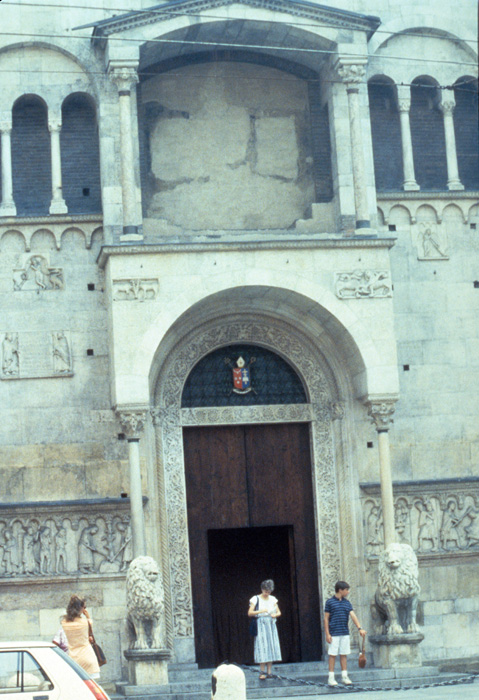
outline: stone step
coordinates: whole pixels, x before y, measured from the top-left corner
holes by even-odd
[[[420,686],[432,683],[458,679],[462,675],[451,673],[438,673],[434,667],[425,667],[420,669],[397,669],[393,670],[375,669],[352,671],[348,674],[356,687],[384,688]],[[203,678],[195,683],[191,682],[187,683],[175,682],[165,686],[136,687],[123,684],[117,684],[117,693],[110,695],[111,700],[124,700],[128,698],[135,700],[211,700],[211,678],[207,679]],[[308,674],[309,678],[305,678],[304,674],[297,674],[297,678],[318,682],[322,685],[307,685],[288,680],[281,680],[277,678],[261,682],[257,677],[250,678],[247,674],[247,700],[259,700],[279,698],[292,698],[302,696],[330,694],[332,690],[326,685],[327,679],[327,674]],[[347,687],[340,685],[332,692],[350,692]],[[390,678],[380,677],[384,674],[389,674]],[[339,683],[340,675],[338,671],[336,677]],[[395,673],[397,677],[391,677],[391,673]],[[428,668],[427,674],[422,672]]]

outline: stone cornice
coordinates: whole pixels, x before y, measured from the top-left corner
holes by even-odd
[[[470,199],[474,200],[479,199],[479,191],[430,192],[424,191],[393,191],[389,192],[377,192],[376,195],[378,201],[405,200],[424,200],[426,201],[431,199],[438,200],[443,199],[447,201],[458,199]]]
[[[143,26],[160,23],[179,15],[188,15],[197,16],[204,12],[232,5],[246,5],[254,8],[284,13],[294,17],[299,17],[315,21],[319,21],[326,26],[332,26],[339,29],[344,29],[366,31],[369,39],[380,24],[380,19],[377,17],[329,7],[302,0],[169,0],[171,1],[136,12],[131,12],[93,23],[79,26],[74,29],[94,28],[93,34],[94,38],[101,38]]]
[[[313,249],[344,248],[390,248],[394,246],[396,238],[392,237],[379,237],[369,238],[359,236],[348,238],[340,237],[336,238],[294,239],[290,238],[284,239],[260,240],[254,241],[246,239],[245,240],[201,242],[194,243],[190,242],[168,242],[157,244],[123,245],[107,245],[103,246],[97,260],[100,267],[104,267],[109,257],[117,255],[133,255],[204,252],[272,250],[298,249],[296,250]]]

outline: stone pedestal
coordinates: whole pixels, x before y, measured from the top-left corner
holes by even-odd
[[[423,640],[425,636],[420,633],[407,633],[395,635],[375,635],[367,637],[372,645],[374,665],[378,668],[395,668],[418,667],[422,666],[422,660],[419,645]]]
[[[169,649],[147,649],[143,650],[128,650],[123,653],[128,662],[128,668],[129,684],[136,686],[159,686],[168,684],[168,660],[170,659],[171,653]]]
[[[224,663],[215,670],[212,675],[212,700],[246,700],[246,684],[244,672],[237,665]]]

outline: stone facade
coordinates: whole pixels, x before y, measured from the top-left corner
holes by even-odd
[[[479,591],[475,572],[479,557],[478,310],[479,199],[477,133],[474,127],[475,17],[468,0],[449,6],[389,0],[320,3],[277,0],[186,0],[151,11],[146,0],[125,16],[108,0],[76,7],[2,7],[1,75],[0,334],[0,574],[2,638],[52,638],[71,591],[86,596],[109,662],[102,670],[103,679],[125,678],[125,569],[134,556],[147,553],[159,561],[165,590],[165,637],[174,662],[194,662],[194,632],[182,439],[183,426],[297,422],[310,424],[321,603],[338,577],[349,579],[364,621],[377,584],[377,556],[388,537],[412,545],[418,557],[425,659],[465,658],[479,654]],[[182,387],[196,363],[210,351],[239,341],[262,345],[284,357],[302,379],[309,402],[295,405],[181,408]],[[383,484],[390,454],[394,499],[384,499]]]

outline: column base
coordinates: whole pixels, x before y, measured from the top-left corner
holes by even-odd
[[[168,661],[171,657],[171,653],[169,649],[147,649],[143,650],[128,650],[123,653],[128,662],[128,668],[129,684],[136,686],[153,686],[168,685]]]
[[[461,180],[451,180],[447,182],[447,187],[449,191],[462,191],[465,189],[464,185],[459,181]]]
[[[7,202],[0,204],[0,216],[16,216],[17,214],[16,206],[14,202],[13,201],[11,202]]]
[[[375,635],[368,637],[370,643],[372,644],[374,665],[378,668],[396,668],[419,667],[422,665],[422,658],[419,645],[424,639],[424,635],[420,633],[403,633],[405,634],[387,635]]]
[[[61,200],[52,200],[49,209],[49,214],[64,214],[68,213],[68,208],[64,200],[60,199]]]
[[[406,191],[419,191],[420,187],[416,181],[405,181],[403,184],[403,190]]]

